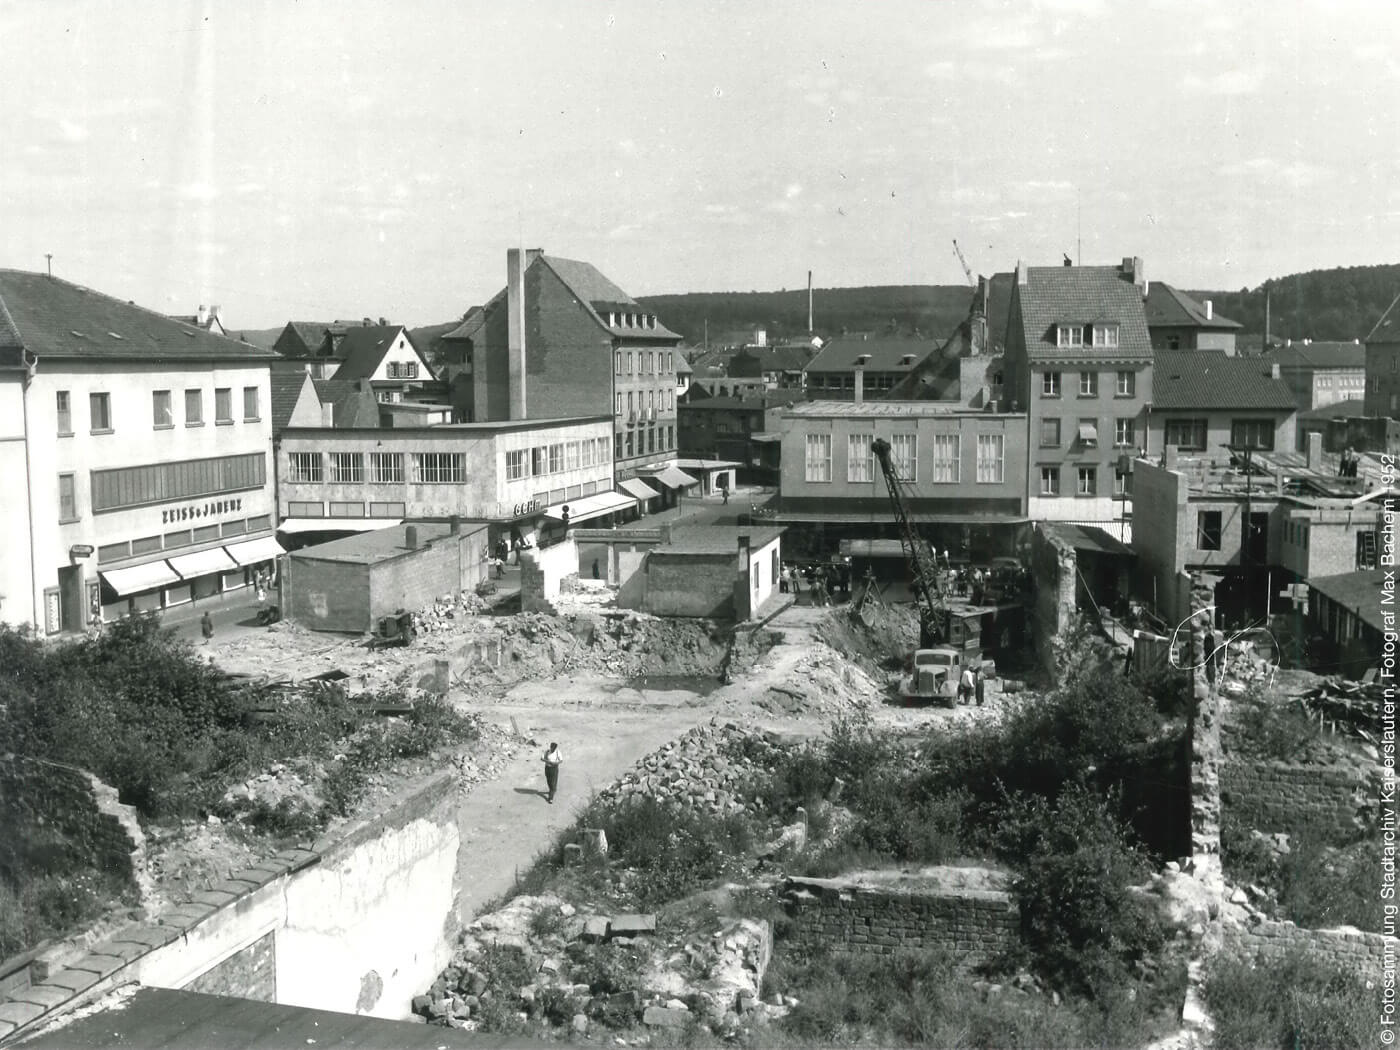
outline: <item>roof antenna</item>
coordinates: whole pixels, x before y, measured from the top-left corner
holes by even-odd
[[[1077,221],[1076,255],[1077,265],[1082,266],[1082,191],[1077,189]]]
[[[52,263],[53,253],[45,253],[47,268],[47,276],[52,279]]]

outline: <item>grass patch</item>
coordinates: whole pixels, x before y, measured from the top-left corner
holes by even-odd
[[[1214,1046],[1219,1050],[1360,1050],[1375,1046],[1381,1012],[1380,988],[1369,989],[1356,977],[1304,951],[1294,949],[1278,962],[1253,965],[1235,958],[1217,957],[1208,967],[1203,992],[1215,1025]]]

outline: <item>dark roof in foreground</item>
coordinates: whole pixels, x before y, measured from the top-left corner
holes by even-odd
[[[807,373],[824,372],[846,372],[854,369],[860,357],[869,356],[864,366],[868,372],[908,372],[941,348],[942,342],[920,337],[891,335],[880,337],[841,336],[828,341],[806,367]]]
[[[1384,577],[1383,570],[1375,569],[1328,576],[1310,578],[1307,582],[1308,586],[1351,611],[1377,631],[1384,630],[1381,601],[1381,588]]]
[[[418,1050],[520,1047],[529,1048],[556,1046],[520,1035],[499,1035],[217,995],[152,987],[119,990],[100,1002],[112,1004],[106,1009],[89,1010],[71,1019],[59,1018],[56,1024],[18,1045],[43,1050],[97,1050],[164,1047],[180,1050],[303,1050],[310,1048],[356,1047],[365,1050]]]
[[[293,556],[306,559],[346,562],[360,564],[373,564],[409,554],[415,549],[407,545],[407,529],[411,527],[417,530],[418,549],[450,535],[450,526],[440,522],[417,522],[412,521],[360,533],[296,551]],[[463,535],[486,529],[485,523],[462,523],[461,528]]]
[[[1076,550],[1124,556],[1136,558],[1137,552],[1099,527],[1062,522],[1048,522],[1040,526],[1048,532],[1056,536]]]
[[[750,537],[750,550],[756,550],[778,538],[787,530],[781,526],[753,526],[689,525],[673,527],[670,541],[653,548],[653,553],[679,555],[730,555],[738,556],[738,536],[746,534]]]
[[[1261,357],[1228,356],[1222,351],[1195,350],[1191,351],[1156,351],[1152,381],[1154,410],[1219,409],[1289,410],[1297,408],[1293,391],[1280,379],[1272,378],[1269,361]]]
[[[269,351],[206,330],[58,278],[25,271],[0,269],[0,348],[22,347],[38,357],[128,360],[245,360],[252,366],[272,359],[274,355]]]

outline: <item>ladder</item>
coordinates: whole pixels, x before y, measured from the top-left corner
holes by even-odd
[[[1373,531],[1358,532],[1357,570],[1373,569],[1377,567],[1377,534]]]

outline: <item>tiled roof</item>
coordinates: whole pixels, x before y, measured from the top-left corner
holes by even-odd
[[[1360,370],[1365,368],[1365,347],[1358,342],[1323,342],[1315,341],[1307,343],[1295,341],[1289,345],[1272,347],[1263,357],[1263,361],[1276,361],[1281,367],[1314,370],[1350,368]]]
[[[856,366],[859,358],[864,355],[870,357],[864,367],[869,371],[896,372],[911,370],[929,356],[940,349],[940,343],[926,339],[902,336],[859,338],[844,336],[830,340],[806,366],[806,372],[851,372]],[[906,357],[911,359],[904,363]]]
[[[379,412],[378,403],[372,391],[361,389],[358,380],[329,379],[325,380],[314,380],[315,390],[320,401],[324,404],[328,403],[333,405],[333,425],[338,428],[370,428],[379,426]]]
[[[484,306],[473,306],[468,310],[461,323],[443,335],[442,339],[471,339],[485,325],[488,314],[496,308],[497,304],[503,302],[506,297],[506,290],[502,289]]]
[[[1343,574],[1310,578],[1307,582],[1308,586],[1357,615],[1365,622],[1378,631],[1384,630],[1381,601],[1381,591],[1384,574],[1381,570],[1363,570]]]
[[[536,261],[549,267],[569,289],[574,296],[591,311],[600,324],[614,335],[629,337],[640,336],[679,340],[680,336],[667,328],[658,320],[654,328],[638,328],[607,324],[605,314],[610,306],[631,307],[637,312],[650,313],[589,263],[541,254]]]
[[[762,372],[777,371],[801,371],[813,357],[814,352],[809,346],[774,346],[747,348],[736,353],[729,361],[729,374],[734,377],[756,376]]]
[[[1241,329],[1242,325],[1212,310],[1212,317],[1206,318],[1204,304],[1163,282],[1150,283],[1144,309],[1148,326],[1168,327],[1194,327],[1218,330],[1232,330]]]
[[[693,368],[685,359],[682,355],[677,355],[675,362],[675,370],[678,375],[688,375],[693,374]]]
[[[270,396],[272,425],[275,431],[279,431],[288,425],[308,375],[304,367],[290,367],[274,364],[270,374],[271,388]]]
[[[715,396],[691,400],[681,400],[682,407],[693,410],[731,410],[758,411],[786,406],[805,400],[806,392],[800,389],[779,389],[760,394],[751,394],[739,397],[731,396]]]
[[[270,360],[270,352],[175,320],[167,316],[48,275],[16,270],[0,270],[0,345],[21,346],[38,357],[103,359],[182,360],[247,360],[250,364]]]
[[[334,322],[320,322],[288,321],[286,326],[276,340],[274,345],[278,352],[289,357],[296,357],[313,355],[319,350],[324,342],[327,331],[339,326]]]
[[[1032,267],[1027,270],[1027,283],[1015,287],[1020,302],[1022,331],[1029,358],[1063,356],[1070,352],[1076,357],[1151,357],[1152,351],[1140,293],[1136,285],[1115,266]],[[1056,325],[1064,324],[1114,323],[1119,324],[1119,346],[1112,349],[1077,348],[1067,351],[1056,346]]]
[[[1155,356],[1152,379],[1153,403],[1155,409],[1236,409],[1291,410],[1296,408],[1295,397],[1283,380],[1271,378],[1269,363],[1260,357],[1228,356],[1221,351],[1158,351]]]
[[[349,328],[339,343],[336,356],[343,362],[333,375],[336,380],[353,380],[372,377],[402,329],[400,325],[376,326]],[[428,379],[434,378],[430,374],[421,378]]]

